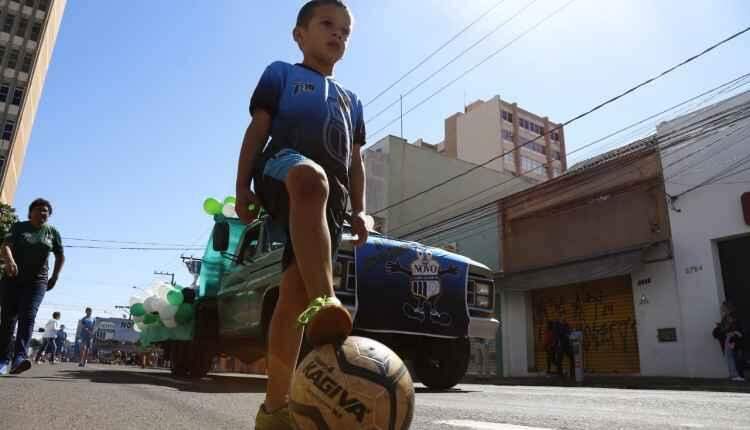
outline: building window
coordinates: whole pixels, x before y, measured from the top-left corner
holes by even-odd
[[[33,55],[28,53],[24,55],[24,57],[23,62],[21,68],[22,72],[29,73],[30,73],[31,66],[33,61]]]
[[[33,8],[34,6],[34,0],[25,0],[25,5]]]
[[[557,177],[561,175],[562,173],[561,168],[556,166],[553,166],[552,170],[553,172],[553,177]]]
[[[560,136],[558,132],[554,132],[550,135],[552,136],[552,140],[558,142],[560,141]]]
[[[23,17],[20,21],[19,25],[16,32],[16,35],[22,38],[24,38],[29,24],[29,20]]]
[[[534,171],[536,173],[543,173],[541,170],[543,163],[525,157],[521,157],[521,167],[523,173],[530,172]]]
[[[6,162],[6,157],[4,156],[0,156],[0,175],[3,171],[3,169]]]
[[[551,156],[552,156],[553,159],[556,160],[560,161],[561,159],[561,153],[558,151],[553,151]]]
[[[3,83],[0,87],[0,102],[6,102],[9,94],[9,88],[10,88],[8,83]]]
[[[536,142],[531,142],[527,143],[526,146],[527,148],[539,153],[543,154],[547,153],[545,151],[545,147],[542,145]]]
[[[39,2],[38,9],[39,9],[46,12],[49,8],[50,3],[49,0],[40,0]]]
[[[7,67],[10,68],[14,68],[17,66],[19,55],[20,53],[18,49],[11,49],[8,58]]]
[[[15,90],[14,88],[13,98],[11,102],[12,105],[20,105],[23,98],[24,91],[24,87],[20,86],[16,86]]]
[[[4,59],[6,51],[6,49],[4,46],[0,46],[0,64],[1,66]]]
[[[38,42],[41,31],[41,24],[37,22],[35,22],[32,26],[31,30],[30,39],[36,42]]]
[[[512,141],[513,137],[513,135],[511,131],[510,130],[502,129],[501,132],[501,137],[506,140]]]
[[[502,119],[509,122],[513,122],[513,117],[512,113],[506,111],[502,111],[501,115]]]
[[[11,140],[15,126],[15,121],[13,120],[6,120],[3,130],[2,137],[1,135],[2,140]]]
[[[10,34],[14,24],[15,16],[10,14],[7,14],[5,18],[3,25],[3,31]]]

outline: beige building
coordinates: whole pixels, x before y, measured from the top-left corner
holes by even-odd
[[[35,117],[65,6],[67,0],[0,0],[0,201],[11,205],[15,195]]]
[[[550,122],[548,118],[534,114],[521,108],[515,103],[509,103],[496,96],[487,101],[479,100],[467,105],[464,112],[452,115],[445,120],[445,140],[439,146],[439,150],[445,155],[476,164],[482,164],[493,158],[499,158],[485,166],[497,171],[526,176],[539,180],[549,179],[559,176],[566,168],[565,142],[563,128],[558,124]]]

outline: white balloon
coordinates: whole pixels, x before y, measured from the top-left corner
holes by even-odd
[[[148,314],[149,313],[150,313],[158,311],[158,309],[160,301],[158,297],[154,296],[149,296],[144,302],[144,308]]]
[[[239,217],[237,216],[235,204],[231,203],[227,203],[226,205],[225,203],[222,209],[222,213],[225,217],[230,218],[235,218]]]
[[[129,306],[132,306],[137,303],[141,303],[144,301],[144,297],[143,297],[140,295],[135,295],[131,297],[129,301]]]
[[[133,325],[134,332],[135,331],[139,333],[141,332],[143,327],[142,324],[143,323],[138,322]]]
[[[166,299],[167,293],[173,289],[175,288],[170,284],[168,283],[161,283],[156,289],[156,295],[161,299],[167,300]]]
[[[173,320],[178,308],[177,306],[169,305],[168,306],[162,307],[159,311],[159,315],[162,320],[172,319]]]
[[[166,319],[162,318],[162,322],[166,328],[173,328],[177,327],[177,323],[173,317],[172,318]]]

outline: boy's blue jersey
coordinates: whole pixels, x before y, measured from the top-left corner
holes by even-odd
[[[332,78],[324,76],[318,72],[301,64],[292,65],[284,62],[274,62],[266,68],[251,98],[250,109],[251,115],[258,108],[266,110],[272,117],[271,138],[266,149],[266,153],[274,153],[285,148],[293,149],[321,165],[328,175],[330,181],[333,177],[346,192],[349,188],[349,172],[353,144],[365,145],[365,129],[362,104],[355,94],[345,89]]]

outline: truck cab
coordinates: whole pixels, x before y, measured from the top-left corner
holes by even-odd
[[[335,293],[354,318],[353,334],[373,338],[385,344],[406,360],[410,361],[418,379],[430,388],[447,389],[458,383],[465,374],[470,360],[470,338],[494,339],[499,325],[493,314],[494,285],[491,270],[484,265],[459,255],[413,242],[399,241],[372,231],[366,244],[355,248],[347,225],[333,269]],[[236,219],[218,216],[201,268],[194,337],[188,346],[183,344],[172,360],[179,373],[201,376],[207,371],[211,358],[216,354],[232,355],[248,363],[264,357],[270,320],[278,298],[281,278],[281,261],[286,235],[269,217],[263,217],[246,226]],[[310,348],[303,346],[303,354]]]

